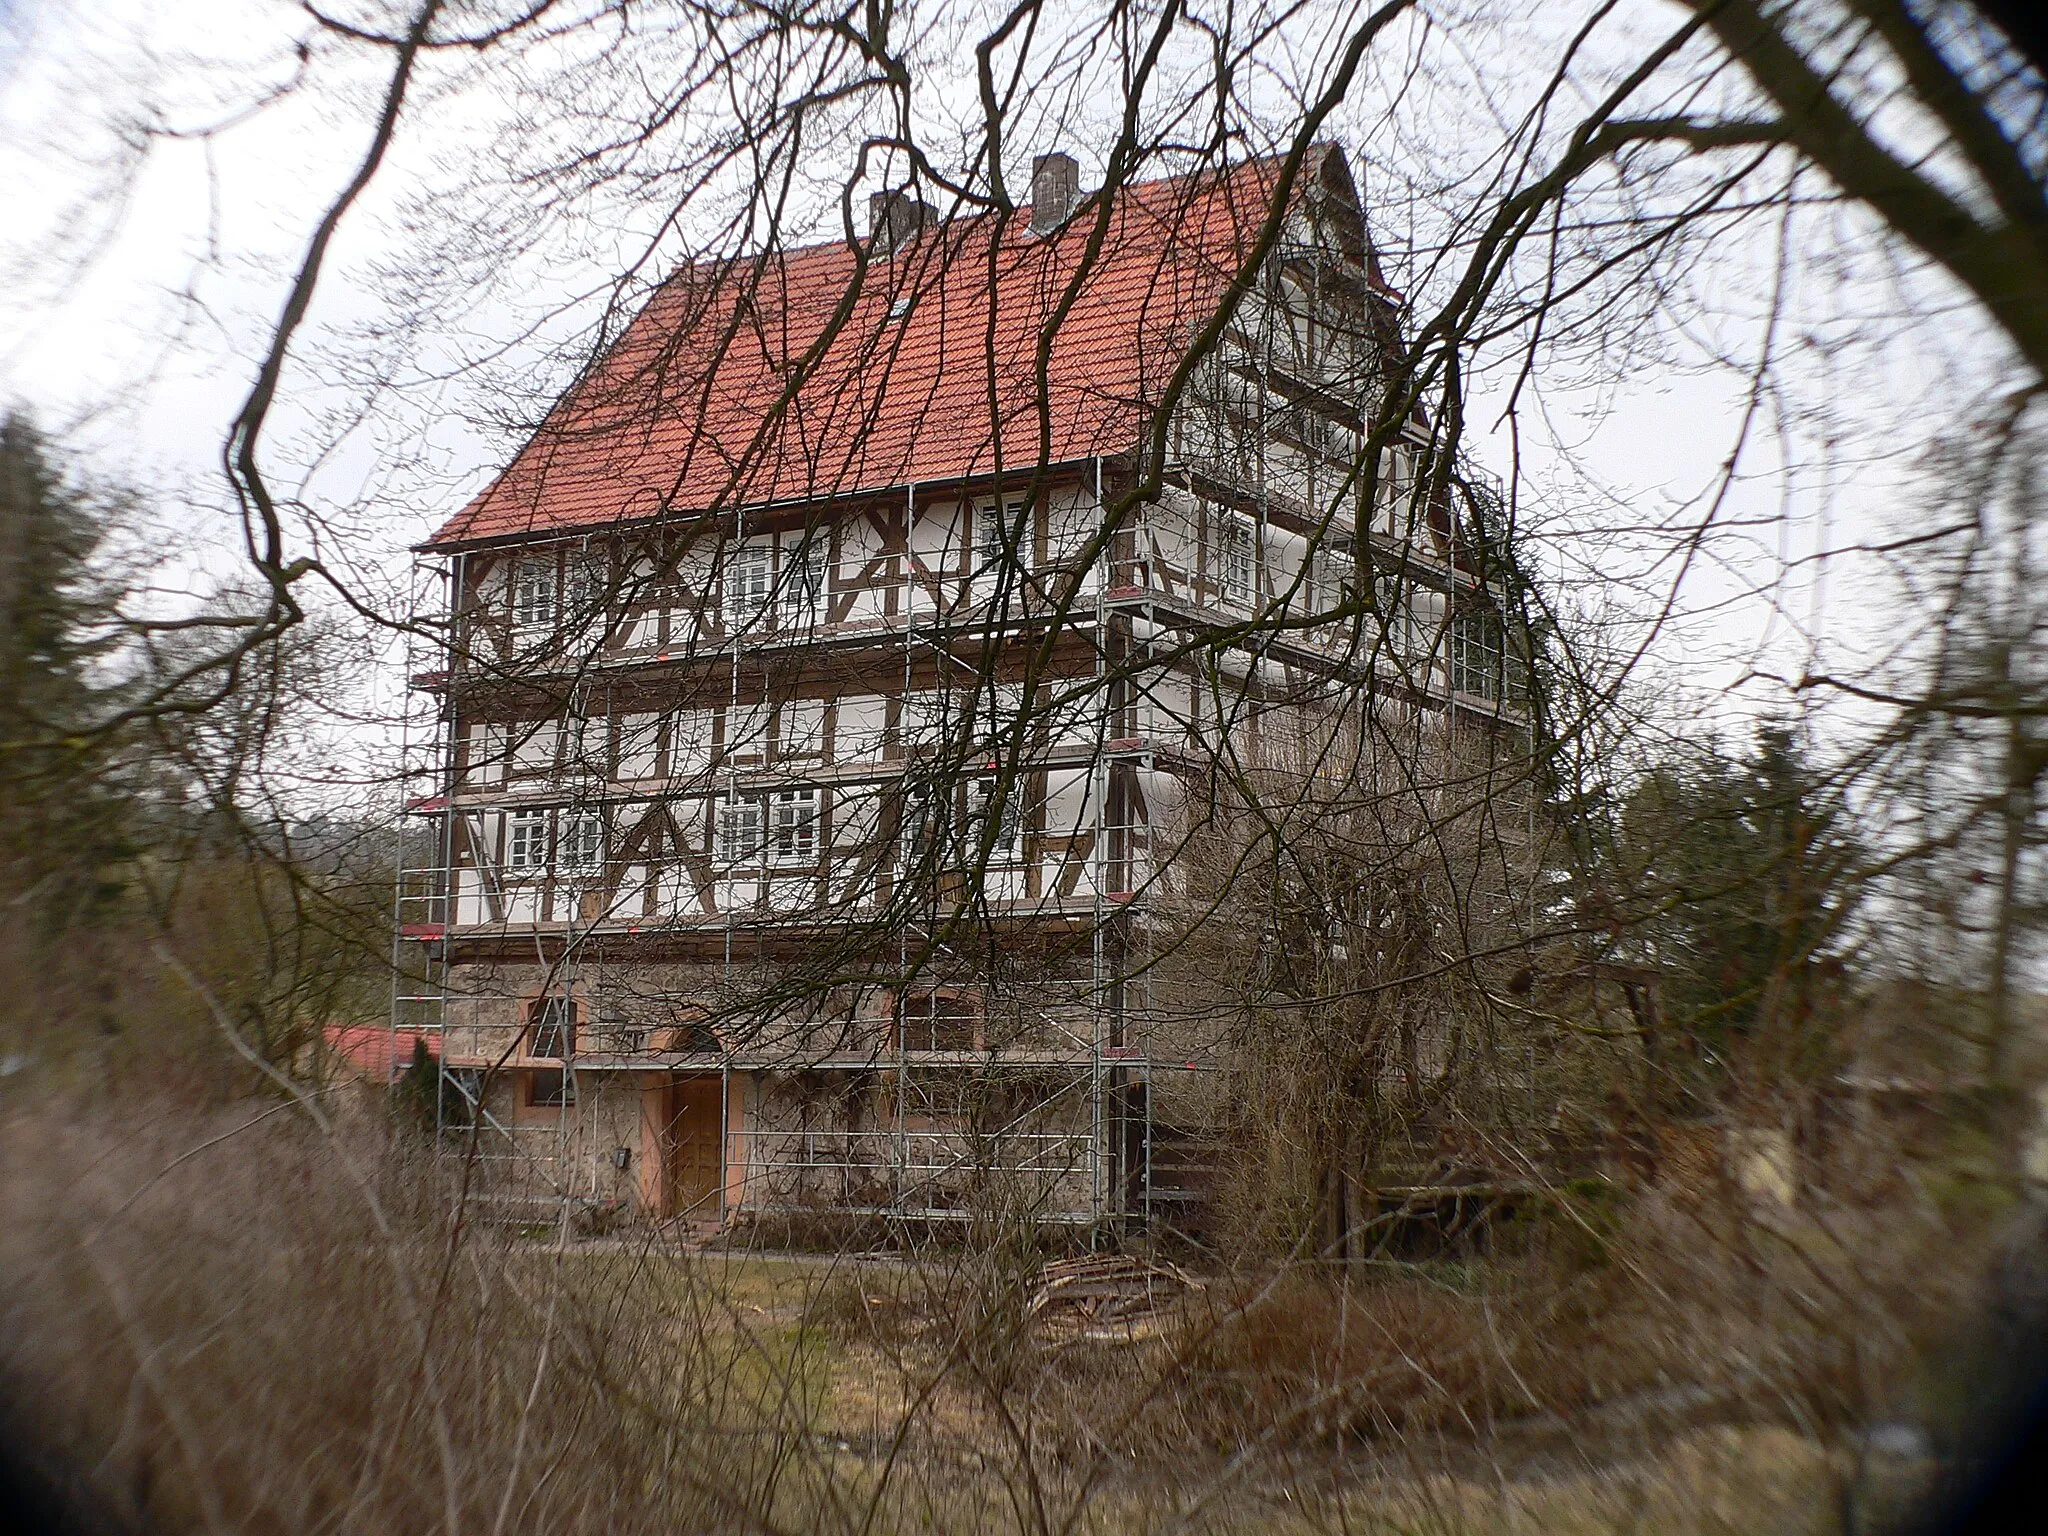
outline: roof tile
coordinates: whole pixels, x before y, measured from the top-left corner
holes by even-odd
[[[1069,462],[1134,446],[1196,326],[1209,317],[1266,214],[1275,166],[1258,160],[1225,172],[1132,185],[1118,197],[1101,247],[1052,338],[1043,390],[1035,382],[1041,333],[1079,272],[1094,223],[1090,208],[1051,238],[1030,233],[1028,209],[1009,219],[981,215],[938,224],[890,256],[876,256],[855,291],[859,256],[844,241],[678,272],[661,286],[615,344],[561,400],[499,478],[432,538],[429,546],[451,546],[880,489],[910,482],[967,478],[1047,463]],[[822,345],[821,353],[792,393],[792,366]]]

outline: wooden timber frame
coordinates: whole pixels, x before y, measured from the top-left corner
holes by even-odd
[[[1357,427],[1360,411],[1269,381],[1246,420],[1238,403],[1197,401],[1217,431],[1175,430],[1165,491],[1076,569],[1062,540],[1092,527],[1136,473],[1121,453],[982,476],[424,549],[415,568],[393,952],[392,1026],[434,1038],[441,1140],[486,1167],[485,1197],[516,1220],[618,1210],[690,1224],[821,1213],[957,1221],[999,1182],[1038,1219],[1099,1234],[1176,1222],[1196,1194],[1178,1151],[1155,1159],[1155,1083],[1205,1063],[1157,1058],[1150,1000],[1153,801],[1201,780],[1237,715],[1206,717],[1192,682],[1184,719],[1167,718],[1134,677],[1180,676],[1192,654],[1229,655],[1245,696],[1276,675],[1523,727],[1506,683],[1490,697],[1459,689],[1443,640],[1462,604],[1494,598],[1430,508],[1334,514],[1328,499],[1349,483],[1274,423],[1324,411]],[[936,788],[944,816],[971,817],[970,785],[990,778],[1019,795],[1015,858],[913,884],[909,803],[927,753],[917,712],[967,672],[970,702],[1018,686],[1027,644],[1047,660],[1019,711],[1051,718],[1008,763],[960,761]],[[1398,593],[1386,626],[1437,638],[1361,666],[1355,635],[1253,622],[1288,580],[1280,552],[1334,529]],[[940,932],[969,899],[991,949],[1044,960],[1029,1011],[999,1030],[982,980],[929,962]],[[854,932],[873,935],[871,973],[822,975],[778,1013],[746,1001],[754,977]],[[978,519],[1009,518],[1017,581],[993,600],[977,589]],[[1271,316],[1232,329],[1243,364],[1268,381],[1288,377]],[[968,1090],[988,1100],[991,1126],[957,1124]],[[1249,585],[1227,563],[1230,537],[1250,539]],[[759,549],[767,602],[734,572]],[[1273,467],[1286,454],[1311,466],[1298,484]],[[1419,456],[1428,434],[1416,424],[1396,447]],[[1233,461],[1214,447],[1223,439],[1260,445]],[[600,594],[588,615],[571,612],[579,585]],[[1324,267],[1293,254],[1312,289]],[[790,570],[824,572],[800,593]]]

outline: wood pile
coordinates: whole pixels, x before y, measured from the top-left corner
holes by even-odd
[[[1156,1336],[1167,1313],[1188,1293],[1202,1288],[1202,1282],[1173,1264],[1123,1255],[1093,1255],[1046,1264],[1040,1274],[1040,1282],[1030,1302],[1030,1312],[1049,1333],[1095,1339],[1128,1339]]]

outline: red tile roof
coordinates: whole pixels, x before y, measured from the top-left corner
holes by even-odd
[[[856,293],[857,253],[843,241],[715,267],[689,266],[663,284],[617,342],[563,398],[502,475],[429,542],[452,545],[982,475],[1039,463],[1060,463],[1133,448],[1190,335],[1209,316],[1266,215],[1276,163],[1256,160],[1226,172],[1136,184],[1117,197],[1101,251],[1054,335],[1045,391],[1034,382],[1039,333],[1081,265],[1094,220],[1088,207],[1057,237],[1034,236],[1027,218],[964,217],[933,226],[890,256],[877,253]],[[790,365],[819,343],[842,305],[847,314],[798,392],[781,408]]]
[[[326,1045],[338,1067],[382,1083],[396,1081],[415,1060],[416,1043],[424,1042],[432,1059],[439,1056],[440,1041],[437,1033],[412,1027],[393,1027],[383,1024],[360,1024],[352,1025],[328,1025],[324,1032]]]

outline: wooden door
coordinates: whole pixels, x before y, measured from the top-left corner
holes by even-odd
[[[721,1216],[722,1150],[721,1078],[714,1076],[695,1076],[678,1079],[672,1088],[669,1148],[669,1182],[675,1214],[693,1219],[715,1219]]]

